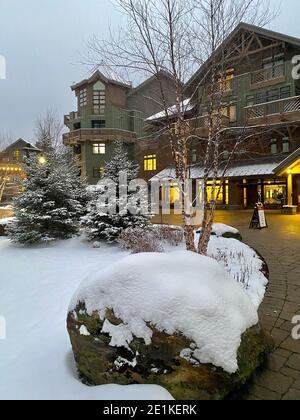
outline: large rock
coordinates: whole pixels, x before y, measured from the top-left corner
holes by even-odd
[[[96,385],[114,383],[124,385],[136,383],[145,384],[157,384],[163,386],[177,399],[222,399],[232,391],[244,384],[261,364],[270,350],[271,342],[258,325],[257,308],[243,289],[224,268],[213,259],[184,251],[161,254],[139,254],[125,258],[115,265],[101,272],[97,272],[82,284],[72,299],[67,324],[75,358],[80,376],[85,383]]]
[[[132,352],[124,347],[114,347],[110,345],[111,338],[108,334],[102,333],[104,321],[100,319],[98,312],[94,312],[91,316],[87,315],[84,304],[79,304],[75,310],[69,313],[67,324],[79,375],[83,382],[90,385],[117,384],[123,385],[136,384],[155,384],[163,386],[178,400],[216,400],[223,399],[230,393],[243,386],[251,377],[258,367],[262,365],[272,348],[272,340],[257,326],[250,329],[243,335],[242,342],[238,351],[238,360],[239,370],[234,374],[230,375],[223,370],[210,365],[201,364],[195,365],[179,355],[183,349],[194,348],[193,343],[182,335],[168,335],[152,328],[153,336],[151,344],[147,345],[141,340],[135,338],[130,345]],[[121,325],[122,321],[116,318],[111,310],[107,310],[105,317],[113,326]]]

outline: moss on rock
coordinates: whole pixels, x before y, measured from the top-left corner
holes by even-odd
[[[85,305],[81,302],[74,311],[69,313],[67,323],[69,333],[78,370],[81,380],[85,383],[91,385],[100,385],[113,383],[122,385],[137,384],[155,384],[163,386],[178,400],[218,400],[223,399],[229,394],[245,384],[255,371],[264,361],[272,346],[271,340],[259,326],[251,328],[243,335],[238,354],[239,371],[231,376],[222,370],[211,365],[194,365],[179,356],[182,350],[191,346],[192,342],[180,334],[170,336],[151,327],[153,332],[153,336],[151,344],[147,346],[143,340],[135,338],[130,345],[130,350],[123,347],[118,348],[110,346],[110,338],[108,334],[102,333],[103,322],[96,311],[90,317],[86,312]],[[121,322],[111,310],[107,310],[106,317],[113,325],[119,325]],[[80,326],[85,326],[90,335],[80,335]]]

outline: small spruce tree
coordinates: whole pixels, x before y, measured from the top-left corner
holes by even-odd
[[[7,229],[9,238],[14,242],[22,244],[32,244],[70,238],[78,233],[80,225],[80,219],[85,212],[85,204],[87,200],[87,196],[85,183],[80,179],[79,174],[78,167],[67,150],[61,150],[60,152],[52,151],[41,159],[41,156],[31,156],[26,162],[24,166],[24,170],[26,177],[22,183],[22,193],[14,200],[14,212],[15,220]]]
[[[112,160],[106,163],[103,174],[103,180],[112,180],[116,188],[116,194],[106,201],[102,199],[107,194],[107,190],[101,183],[94,189],[92,198],[88,206],[88,213],[82,220],[82,224],[85,229],[88,238],[93,241],[105,240],[110,243],[115,242],[123,231],[129,228],[136,228],[147,229],[150,224],[150,220],[148,198],[148,192],[140,194],[137,199],[137,191],[129,191],[128,184],[133,180],[138,179],[139,166],[135,164],[129,159],[127,151],[121,141],[116,141],[114,153]],[[123,185],[120,182],[120,173],[126,173],[126,179],[127,183]],[[125,202],[120,195],[120,189],[127,190],[127,199]],[[136,212],[132,213],[130,206],[135,207]],[[111,212],[112,207],[115,211]]]

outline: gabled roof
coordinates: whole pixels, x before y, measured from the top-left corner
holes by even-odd
[[[109,83],[122,87],[126,89],[132,89],[132,85],[131,84],[127,84],[117,81],[116,80],[107,78],[104,74],[97,70],[96,72],[92,74],[89,78],[83,80],[71,86],[72,91],[76,90],[81,87],[87,84],[89,84],[97,81],[100,80],[107,84]]]
[[[225,45],[229,44],[239,33],[245,31],[255,33],[266,38],[284,42],[295,46],[300,48],[300,39],[298,38],[287,35],[277,32],[243,22],[241,22],[229,35],[216,50],[213,56],[217,55],[223,49]],[[209,63],[213,57],[209,57],[208,59],[200,68],[191,78],[187,83],[187,87],[202,73]]]
[[[150,77],[143,82],[139,85],[131,90],[128,94],[128,96],[131,96],[135,94],[140,90],[149,84],[153,83],[152,82],[157,80],[159,76],[162,76],[166,78],[167,79],[173,80],[172,75],[166,71],[162,70],[156,75],[154,75]]]
[[[300,147],[285,159],[275,168],[274,172],[277,174],[284,172],[284,170],[288,169],[288,167],[298,160],[300,159]]]
[[[16,146],[21,145],[22,149],[26,149],[36,151],[41,151],[37,147],[21,138],[20,138],[5,148],[2,152],[2,153],[6,153],[10,151],[12,149],[16,148]]]

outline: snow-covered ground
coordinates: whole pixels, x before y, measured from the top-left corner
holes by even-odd
[[[171,395],[162,388],[155,386],[136,386],[122,387],[116,386],[88,387],[80,383],[77,378],[66,327],[66,316],[71,297],[82,280],[90,270],[94,272],[97,267],[101,269],[119,260],[126,254],[116,248],[106,247],[95,249],[77,239],[62,242],[45,247],[19,248],[10,244],[8,240],[0,238],[0,318],[4,317],[6,321],[6,340],[0,340],[0,399],[125,399],[129,400],[146,399],[168,399]]]
[[[91,388],[81,384],[77,378],[66,328],[66,318],[69,304],[72,296],[83,279],[87,278],[89,273],[101,270],[129,255],[115,247],[102,245],[99,249],[94,249],[82,240],[78,238],[45,246],[22,248],[12,244],[6,239],[0,238],[0,319],[5,318],[7,335],[6,340],[0,340],[0,399],[167,399],[172,397],[168,392],[158,386],[139,386],[119,387],[114,385]],[[216,255],[219,260],[245,289],[255,306],[258,306],[264,294],[266,279],[260,275],[261,262],[248,247],[235,240],[214,237],[210,243],[210,255]],[[238,271],[241,259],[246,268],[244,272],[247,282],[244,284]],[[241,257],[242,248],[247,253]],[[223,248],[227,248],[225,258]]]

